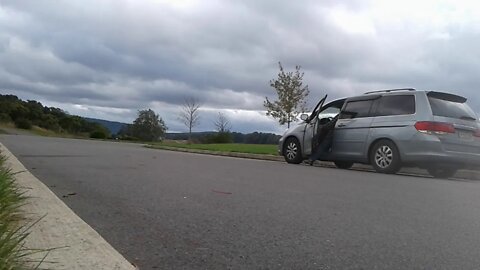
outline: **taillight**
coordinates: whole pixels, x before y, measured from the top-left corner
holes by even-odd
[[[475,137],[480,137],[480,129],[478,129],[474,134]]]
[[[425,133],[429,133],[440,134],[455,133],[455,128],[452,124],[448,123],[436,122],[430,122],[427,121],[423,122],[418,122],[415,124],[415,128],[420,132]]]

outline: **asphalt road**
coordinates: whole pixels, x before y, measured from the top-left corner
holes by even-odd
[[[128,259],[145,269],[480,269],[480,182],[443,180],[404,176],[388,176],[374,173],[294,165],[284,163],[221,157],[148,149],[132,144],[21,136],[0,135],[0,141],[12,151],[28,169],[53,190],[59,197]]]

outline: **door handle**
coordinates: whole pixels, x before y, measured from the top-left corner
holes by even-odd
[[[347,125],[345,124],[341,123],[343,124],[339,124],[338,127],[345,127]]]

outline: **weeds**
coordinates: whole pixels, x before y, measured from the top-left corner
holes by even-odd
[[[37,262],[35,267],[34,262],[28,260],[28,256],[43,251],[39,251],[27,249],[24,245],[26,237],[28,237],[31,228],[34,224],[28,225],[20,208],[26,204],[26,199],[25,192],[20,189],[16,184],[14,179],[14,175],[11,170],[5,167],[5,158],[0,155],[0,270],[15,270],[38,269],[41,262]]]

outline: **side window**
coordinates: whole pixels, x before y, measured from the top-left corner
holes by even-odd
[[[340,119],[349,119],[366,117],[370,116],[370,110],[372,106],[373,102],[373,100],[366,100],[362,101],[351,101],[346,104],[345,108],[342,112],[340,116]]]
[[[327,118],[331,117],[332,118],[338,115],[340,111],[340,109],[336,107],[329,107],[320,112],[317,117],[319,119]]]
[[[410,115],[415,113],[415,97],[412,95],[400,95],[396,96],[385,96],[380,99],[378,108],[375,116],[382,116],[405,115]]]

